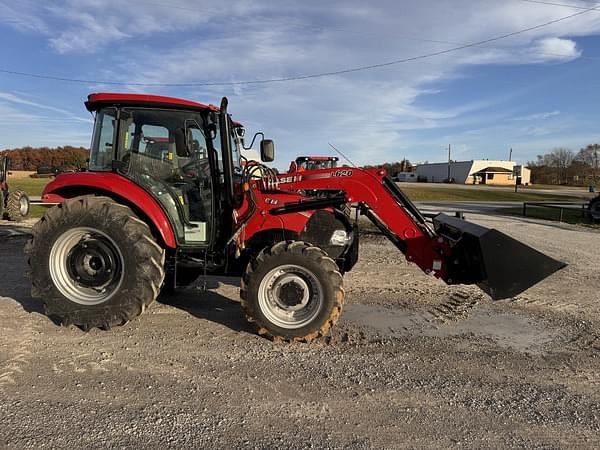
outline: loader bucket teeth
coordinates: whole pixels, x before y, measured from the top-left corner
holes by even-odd
[[[440,214],[433,219],[436,232],[452,243],[452,263],[449,268],[448,283],[455,284],[476,284],[494,300],[504,299],[514,297],[559,270],[565,267],[565,263],[556,260],[503,233],[456,218]]]

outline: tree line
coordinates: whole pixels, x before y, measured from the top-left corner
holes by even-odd
[[[384,163],[377,165],[365,165],[361,168],[370,169],[386,169],[387,173],[391,175],[401,172],[412,172],[416,170],[415,166],[407,159],[403,159],[400,161],[389,163]]]
[[[76,147],[68,146],[52,148],[46,147],[29,147],[25,147],[5,150],[0,152],[0,156],[8,156],[11,161],[11,170],[20,171],[35,171],[43,167],[51,168],[62,167],[72,169],[78,169],[86,167],[89,156],[89,149],[82,147]]]
[[[597,185],[600,181],[600,144],[590,144],[576,152],[566,148],[555,148],[548,153],[542,155],[538,155],[536,161],[530,161],[526,166],[531,169],[531,181],[535,184],[557,184],[580,185]]]

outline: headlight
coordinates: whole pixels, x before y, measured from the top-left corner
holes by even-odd
[[[338,246],[344,246],[348,244],[351,238],[351,237],[347,232],[346,230],[335,230],[332,235],[330,241],[331,245]]]

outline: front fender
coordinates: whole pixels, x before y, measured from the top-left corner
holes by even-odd
[[[47,203],[60,203],[65,199],[85,195],[104,195],[130,207],[152,228],[158,233],[165,246],[175,249],[177,247],[175,235],[168,217],[160,205],[149,193],[129,179],[112,172],[78,172],[76,173],[66,173],[58,175],[55,180],[49,183],[45,188],[42,195],[42,202]]]

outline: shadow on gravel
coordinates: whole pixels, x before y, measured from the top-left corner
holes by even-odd
[[[207,281],[207,290],[203,291],[197,287],[187,288],[172,294],[161,294],[158,299],[159,303],[180,309],[198,318],[208,320],[225,326],[237,332],[242,331],[253,332],[245,318],[239,303],[214,290],[220,288],[231,292],[230,297],[238,298],[239,279],[223,277],[209,277]],[[24,250],[27,235],[16,227],[4,226],[0,226],[0,297],[10,298],[20,304],[26,313],[38,313],[44,315],[42,303],[39,299],[32,298],[30,294],[31,283],[27,275],[28,265]],[[201,283],[200,279],[197,284]]]
[[[26,257],[23,250],[26,240],[27,235],[19,233],[18,227],[1,226],[2,230],[10,228],[15,234],[0,234],[0,297],[8,297],[13,299],[21,305],[26,312],[44,314],[42,305],[40,301],[32,298],[30,294],[31,284],[27,274],[28,267]]]
[[[215,291],[220,285],[226,285],[226,288],[233,291],[235,288],[235,295],[238,295],[239,280],[222,277],[207,278],[206,291],[196,286],[182,289],[174,293],[162,294],[158,297],[157,301],[162,304],[180,309],[197,318],[203,319],[220,324],[227,327],[236,332],[245,331],[250,333],[254,333],[253,329],[247,321],[242,310],[239,302],[235,301],[220,293]],[[201,284],[202,280],[198,280],[196,284]]]

